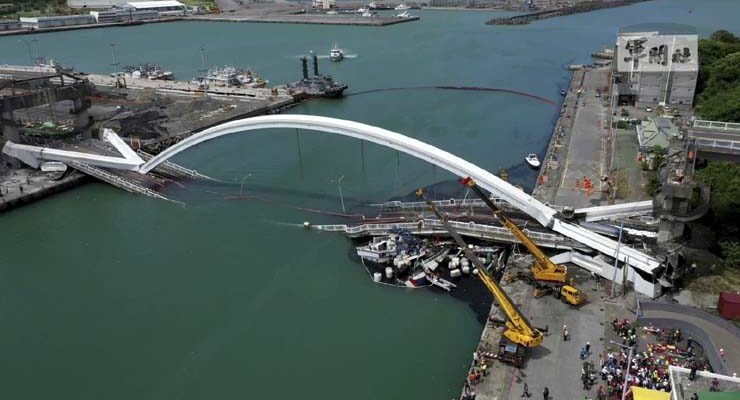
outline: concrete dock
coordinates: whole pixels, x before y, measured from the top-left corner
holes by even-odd
[[[417,15],[406,18],[399,18],[391,16],[383,16],[363,17],[359,14],[355,13],[350,13],[331,15],[315,13],[305,14],[289,14],[269,13],[264,15],[256,14],[218,14],[188,17],[187,20],[192,21],[201,21],[267,23],[311,24],[330,25],[377,26],[375,27],[385,26],[415,21],[421,19]]]
[[[606,198],[603,192],[607,184],[601,179],[608,174],[609,161],[608,146],[610,142],[608,121],[609,103],[604,96],[595,97],[597,89],[602,93],[608,93],[609,68],[579,70],[574,72],[569,88],[566,92],[560,115],[556,123],[552,137],[545,155],[533,195],[542,201],[554,204],[566,204],[576,208],[601,205]],[[588,178],[592,185],[590,189],[586,189],[583,178]]]

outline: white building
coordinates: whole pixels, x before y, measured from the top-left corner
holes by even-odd
[[[130,2],[125,3],[119,6],[125,9],[132,9],[140,11],[157,11],[162,16],[185,16],[188,12],[187,6],[180,2],[175,0],[162,0],[160,1],[152,1]]]
[[[336,0],[313,0],[313,7],[317,9],[332,9],[336,7]]]
[[[67,0],[67,6],[70,8],[77,9],[100,10],[106,10],[114,8],[118,4],[122,2],[122,0]]]
[[[38,29],[76,25],[94,24],[96,21],[94,17],[90,15],[70,15],[66,16],[31,17],[20,17],[20,23],[23,28]]]
[[[698,73],[698,37],[693,27],[675,24],[641,24],[623,28],[620,32],[617,40],[614,66],[616,70],[618,98],[619,103],[633,104],[637,106],[654,106],[663,103],[667,106],[692,106]]]
[[[97,23],[115,23],[133,21],[155,20],[159,18],[159,12],[155,11],[141,10],[121,10],[115,9],[113,10],[90,11],[90,14],[96,19]]]

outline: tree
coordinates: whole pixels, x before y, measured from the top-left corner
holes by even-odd
[[[722,263],[724,267],[735,269],[740,269],[740,241],[720,241],[720,245],[722,256]]]
[[[717,30],[710,36],[710,40],[719,42],[728,43],[740,43],[740,38],[737,37],[732,33],[726,30]]]
[[[722,230],[724,234],[735,235],[740,234],[740,228],[737,223],[740,223],[740,164],[729,162],[710,162],[708,166],[701,170],[697,171],[699,177],[711,184],[711,194],[710,205],[713,211],[716,221],[717,227]]]

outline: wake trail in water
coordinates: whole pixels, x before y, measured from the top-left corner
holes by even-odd
[[[352,93],[345,94],[345,97],[374,93],[392,91],[415,90],[425,89],[440,90],[465,91],[492,92],[497,92],[511,94],[519,96],[531,98],[551,105],[556,105],[557,103],[550,99],[524,92],[509,89],[485,87],[471,86],[438,85],[436,86],[413,86],[388,88],[374,89]]]

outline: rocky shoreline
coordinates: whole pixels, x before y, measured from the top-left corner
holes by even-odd
[[[560,9],[540,11],[533,13],[519,15],[511,17],[491,19],[485,23],[489,25],[520,25],[527,24],[533,21],[556,17],[588,12],[603,9],[625,6],[651,0],[615,0],[611,1],[601,0],[582,2],[570,7]]]

